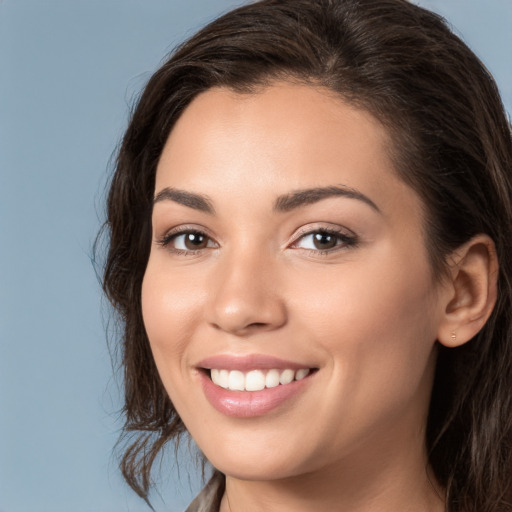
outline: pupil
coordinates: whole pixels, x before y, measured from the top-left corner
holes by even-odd
[[[195,249],[200,248],[206,246],[206,238],[204,235],[196,233],[189,233],[186,238],[185,243],[186,247],[190,249]]]
[[[328,249],[334,247],[336,244],[336,239],[334,236],[327,233],[318,233],[314,235],[314,244],[317,249]]]

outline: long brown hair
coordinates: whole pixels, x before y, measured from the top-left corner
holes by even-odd
[[[325,86],[352,104],[368,111],[387,127],[394,143],[390,151],[398,174],[422,197],[427,211],[426,231],[429,254],[436,276],[444,272],[446,255],[478,233],[486,233],[494,240],[500,265],[498,302],[488,323],[472,341],[454,350],[440,347],[427,429],[426,441],[433,473],[445,489],[448,512],[512,511],[512,135],[495,83],[481,62],[438,16],[405,0],[264,0],[241,7],[217,19],[179,47],[149,81],[136,106],[120,148],[108,198],[105,232],[109,235],[109,248],[104,273],[104,289],[122,322],[122,364],[124,369],[125,413],[124,435],[132,433],[121,462],[122,473],[134,491],[146,499],[151,486],[150,469],[161,448],[186,430],[163,388],[151,353],[141,314],[141,285],[150,250],[151,230],[150,220],[156,166],[169,133],[181,113],[200,92],[217,85],[248,93],[279,78]]]

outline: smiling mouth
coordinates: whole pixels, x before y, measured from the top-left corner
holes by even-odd
[[[311,368],[295,369],[275,369],[261,370],[257,369],[245,372],[239,370],[213,369],[207,370],[207,373],[214,384],[224,389],[234,391],[260,391],[267,388],[274,388],[280,386],[285,386],[295,381],[299,381],[305,378],[317,369]]]

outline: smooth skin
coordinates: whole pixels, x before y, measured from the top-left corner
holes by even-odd
[[[337,511],[443,511],[443,492],[429,473],[424,444],[426,422],[438,341],[453,346],[468,341],[484,324],[495,302],[497,266],[492,241],[481,234],[450,256],[448,277],[442,279],[433,275],[426,248],[423,205],[418,195],[395,174],[388,150],[391,143],[385,128],[367,112],[354,108],[320,87],[279,82],[248,95],[221,88],[212,89],[195,98],[174,126],[160,158],[156,176],[152,247],[142,289],[143,316],[157,367],[167,392],[193,438],[211,463],[226,475],[226,491],[220,511],[268,512]],[[207,400],[199,381],[201,359],[220,354],[241,355],[266,354],[317,369],[301,392],[267,414],[251,418],[229,417],[215,410]],[[324,194],[304,194],[281,210],[276,205],[300,191],[323,188]],[[339,195],[324,193],[329,186],[343,190]]]

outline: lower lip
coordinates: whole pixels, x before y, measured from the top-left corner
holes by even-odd
[[[214,384],[206,373],[201,371],[200,373],[202,386],[207,399],[214,408],[221,413],[228,416],[243,418],[247,418],[261,416],[275,409],[299,393],[304,390],[311,378],[311,374],[303,379],[284,385],[279,385],[272,388],[268,388],[258,391],[232,391],[221,387]]]

